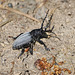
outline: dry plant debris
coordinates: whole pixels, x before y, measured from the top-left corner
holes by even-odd
[[[12,21],[12,19],[8,20],[6,20],[6,21],[1,23],[0,26],[1,27],[2,27],[8,23]]]
[[[13,74],[13,70],[15,62],[13,61],[14,62],[10,62],[12,63],[12,67],[10,71],[10,74]]]
[[[35,10],[34,9],[35,12],[45,4],[47,4],[45,3],[49,0],[42,0],[44,1],[40,1],[42,2],[37,6]]]
[[[59,75],[66,71],[70,74],[71,74],[71,71],[69,69],[65,68],[61,69],[63,68],[60,68],[60,65],[64,64],[66,62],[61,61],[63,62],[56,63],[55,59],[56,60],[57,59],[53,56],[52,55],[53,59],[52,63],[49,63],[46,58],[43,57],[42,59],[37,59],[34,64],[36,68],[37,68],[42,71],[41,74],[42,75]]]
[[[29,16],[29,15],[24,13],[12,8],[6,7],[5,7],[2,5],[0,5],[0,8],[3,9],[8,10],[17,14],[22,15],[31,19],[38,22],[40,21],[35,18],[31,16]]]

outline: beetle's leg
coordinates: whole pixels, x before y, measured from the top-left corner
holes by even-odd
[[[33,55],[33,44],[31,44],[31,46],[29,50],[31,55]]]
[[[29,50],[27,51],[27,55],[25,58],[24,57],[22,61],[26,60],[24,59],[27,58],[29,56],[28,52],[30,51],[30,54],[33,55],[33,44],[30,44],[32,45],[28,48]],[[26,52],[26,51],[25,50],[25,52]]]
[[[18,57],[18,58],[24,53],[25,49],[23,48],[19,56]]]
[[[30,47],[29,47],[24,51],[27,52],[27,54],[26,58],[29,56],[28,51],[29,53]]]
[[[27,51],[27,54],[26,59],[29,55],[29,54]]]
[[[27,52],[27,55],[24,59],[23,57],[22,63],[29,55],[29,50],[30,48],[28,46],[27,51],[25,50],[24,52]]]
[[[22,33],[17,36],[18,37],[9,36],[9,38],[13,38],[13,40],[17,39],[21,34],[24,34]]]
[[[41,29],[43,29],[43,24],[48,14],[49,10],[48,10],[44,19],[43,20],[42,24],[41,25]]]
[[[17,37],[12,37],[14,40],[18,38],[21,34],[22,34],[24,33],[20,33]]]
[[[49,51],[51,50],[48,48],[47,47],[44,43],[44,42],[39,39],[40,40],[36,40],[41,44],[44,45],[45,49]]]

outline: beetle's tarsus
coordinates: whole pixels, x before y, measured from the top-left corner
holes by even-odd
[[[31,55],[33,55],[33,49],[31,49],[29,50]]]
[[[10,36],[8,37],[11,38],[14,40],[16,39],[16,37]]]
[[[28,51],[27,54],[26,58],[29,56]]]
[[[31,46],[29,50],[31,55],[33,55],[33,44],[31,44]]]
[[[27,51],[27,55],[24,59],[23,57],[22,63],[29,55]]]
[[[45,49],[48,51],[50,51],[50,49],[46,47]]]
[[[16,38],[16,37],[12,37],[14,41]]]

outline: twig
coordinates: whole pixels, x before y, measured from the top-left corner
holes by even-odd
[[[1,4],[0,7],[2,9],[8,10],[12,12],[16,13],[20,15],[22,15],[31,19],[38,22],[40,21],[34,18],[35,17],[29,16],[29,15],[19,11],[12,8],[7,7],[3,7]]]
[[[15,62],[13,61],[14,62],[10,62],[12,63],[12,67],[10,71],[10,74],[13,75],[13,73],[14,69],[13,71]]]

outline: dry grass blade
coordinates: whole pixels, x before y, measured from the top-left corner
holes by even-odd
[[[29,15],[19,11],[12,8],[4,7],[1,5],[0,6],[1,9],[5,9],[18,14],[21,15],[22,15],[31,19],[38,22],[40,21],[38,20],[33,17],[29,16]]]
[[[53,14],[57,8],[52,8],[51,12],[49,13],[52,14]]]
[[[14,70],[13,71],[15,62],[13,61],[14,62],[10,62],[12,63],[12,67],[10,71],[10,74],[12,75]]]
[[[35,12],[45,4],[47,4],[45,3],[49,0],[43,0],[40,5],[38,5],[34,11]]]
[[[6,20],[6,21],[0,24],[0,27],[2,27],[8,23],[12,21],[12,19],[8,20]]]

